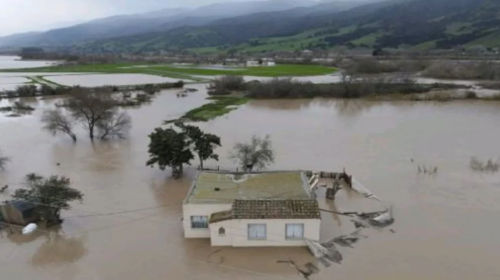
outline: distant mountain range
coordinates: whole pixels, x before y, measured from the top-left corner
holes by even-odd
[[[224,3],[213,4],[193,9],[165,9],[153,12],[141,14],[116,16],[95,20],[80,24],[64,28],[53,29],[46,32],[33,32],[21,34],[17,34],[0,38],[0,46],[22,46],[31,45],[44,46],[65,45],[79,43],[86,40],[125,36],[130,35],[151,32],[167,31],[173,28],[187,25],[194,26],[205,24],[214,20],[223,18],[243,15],[267,11],[277,11],[286,10],[298,7],[307,7],[315,4],[317,2],[305,0],[267,0],[265,1]]]
[[[417,49],[446,48],[457,46],[471,46],[500,47],[500,0],[390,0],[377,2],[369,1],[329,1],[318,2],[303,0],[268,0],[270,1],[225,3],[210,5],[194,9],[169,9],[138,15],[117,16],[93,21],[65,28],[51,30],[47,32],[19,34],[0,38],[0,46],[62,46],[78,52],[95,53],[134,53],[155,52],[165,50],[186,50],[201,53],[239,51],[256,52],[285,50],[290,51],[308,49],[327,49],[340,46],[373,48],[377,47],[392,48],[403,47]]]

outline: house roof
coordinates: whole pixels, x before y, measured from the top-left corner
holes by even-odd
[[[8,204],[17,209],[18,211],[23,212],[35,209],[36,207],[36,205],[32,203],[21,200],[16,200],[14,201],[10,201]]]
[[[296,199],[310,199],[311,197],[306,176],[303,172],[287,171],[281,172],[267,172],[244,174],[246,173],[214,172],[204,172],[200,173],[194,182],[184,202],[188,204],[205,204],[209,203],[230,204],[236,199],[253,200],[286,199],[298,200]]]
[[[233,202],[232,209],[228,211],[223,211],[212,214],[209,222],[214,223],[234,219],[320,219],[320,213],[318,203],[316,200],[310,199],[304,199],[302,200],[236,200]]]

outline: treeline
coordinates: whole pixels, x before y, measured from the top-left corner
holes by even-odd
[[[457,62],[447,61],[435,61],[428,66],[423,73],[424,76],[435,78],[446,79],[482,80],[500,80],[500,63],[488,61],[481,61],[477,62],[473,61],[469,61],[465,62],[461,61]]]
[[[365,58],[353,58],[334,65],[342,69],[348,69],[358,74],[365,74],[369,75],[373,74],[394,73],[420,73],[424,76],[431,78],[444,79],[477,80],[500,80],[500,63],[491,61],[452,61],[436,60],[432,61],[423,59],[409,59],[387,60],[378,60],[372,57]]]
[[[247,97],[256,98],[308,98],[319,97],[342,98],[358,98],[379,95],[402,94],[412,94],[425,93],[435,89],[444,89],[459,88],[463,86],[443,84],[417,84],[412,80],[405,77],[397,77],[357,78],[354,74],[348,75],[346,74],[342,76],[342,81],[338,83],[324,84],[316,84],[309,82],[296,81],[290,78],[278,78],[263,82],[255,81],[245,83],[243,78],[227,76],[213,81],[209,87],[209,95],[228,95],[234,92],[244,92]]]

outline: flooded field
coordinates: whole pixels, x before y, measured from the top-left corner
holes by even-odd
[[[352,248],[340,248],[345,260],[339,265],[333,265],[310,278],[319,280],[344,279],[386,280],[390,279],[483,280],[500,279],[500,269],[496,263],[500,256],[500,224],[496,222],[500,206],[500,173],[477,173],[468,167],[472,156],[482,160],[500,157],[500,102],[462,101],[444,103],[382,102],[351,100],[314,99],[310,100],[267,100],[252,101],[227,115],[200,125],[203,130],[221,136],[223,147],[217,150],[221,162],[206,162],[209,167],[234,168],[228,156],[234,143],[247,140],[254,134],[271,134],[277,162],[270,169],[307,169],[340,171],[344,168],[382,199],[394,203],[395,222],[390,231],[363,230],[365,236]],[[278,264],[278,260],[294,259],[300,265],[314,260],[305,248],[213,248],[208,240],[185,240],[182,234],[181,219],[181,203],[196,172],[194,167],[187,168],[185,177],[178,181],[170,179],[170,173],[146,167],[148,134],[165,120],[179,117],[189,110],[206,103],[206,84],[190,85],[200,90],[183,98],[176,97],[177,90],[164,91],[154,97],[152,103],[128,110],[133,122],[130,136],[127,140],[89,142],[83,129],[76,131],[79,139],[75,145],[67,136],[53,137],[41,129],[40,117],[44,109],[53,107],[60,98],[30,99],[21,100],[37,109],[32,113],[14,119],[0,113],[0,151],[12,159],[5,171],[0,171],[0,186],[9,185],[7,192],[0,195],[0,201],[7,200],[15,189],[21,187],[23,178],[27,173],[36,172],[42,175],[63,175],[71,178],[73,185],[85,194],[84,202],[63,213],[64,222],[61,228],[41,230],[30,236],[0,232],[0,279],[18,280],[171,279],[209,280],[262,279],[270,280],[301,279],[287,264]],[[371,211],[375,206],[351,195],[342,195],[333,203],[324,199],[324,192],[318,191],[320,207],[340,211]],[[321,234],[323,240],[352,232],[354,228],[350,220],[333,214],[323,213]],[[435,175],[418,174],[418,168],[424,166],[438,166],[439,170]],[[6,81],[7,77],[20,77],[19,73],[0,73],[0,81]],[[0,100],[0,108],[17,100]],[[336,78],[332,76],[319,76],[317,81]],[[14,83],[26,81],[22,78],[12,78]],[[93,83],[104,81],[99,75]],[[117,82],[129,82],[123,78]]]
[[[0,76],[0,91],[7,90],[12,90],[21,85],[30,81],[29,79],[22,77],[4,77]]]
[[[485,159],[499,157],[500,129],[500,104],[495,102],[471,102],[429,103],[316,100],[279,100],[253,101],[225,116],[201,125],[204,130],[222,136],[223,147],[218,150],[221,162],[208,162],[208,166],[234,167],[227,157],[235,141],[247,141],[253,134],[271,134],[276,154],[274,169],[299,169],[340,170],[344,167],[381,198],[395,204],[396,223],[392,228],[395,232],[367,230],[364,238],[352,249],[342,249],[344,263],[323,270],[311,279],[328,280],[334,275],[340,279],[395,279],[484,280],[499,279],[500,273],[496,260],[500,258],[500,225],[495,222],[500,208],[500,174],[478,174],[468,169],[471,156]],[[39,118],[44,108],[52,106],[57,99],[23,100],[37,109],[33,114],[19,118],[0,117],[0,149],[13,159],[6,171],[0,173],[0,187],[8,183],[10,193],[19,186],[25,173],[36,172],[45,175],[63,175],[72,178],[73,186],[85,192],[84,202],[63,213],[64,223],[57,233],[39,231],[33,236],[8,235],[5,231],[0,237],[0,269],[3,279],[77,280],[84,279],[272,279],[300,279],[288,265],[275,262],[292,258],[300,264],[313,260],[305,248],[211,248],[208,240],[185,240],[182,235],[181,220],[181,204],[196,170],[188,168],[185,179],[175,181],[169,178],[169,173],[146,167],[148,134],[164,120],[174,118],[206,102],[205,85],[195,85],[200,91],[181,98],[176,98],[176,91],[164,91],[153,99],[152,104],[129,110],[134,125],[128,140],[90,143],[85,137],[85,130],[78,131],[79,142],[75,144],[67,137],[54,137],[42,131]],[[323,213],[322,239],[352,232],[353,228],[349,220]],[[318,193],[322,207],[344,211],[354,210],[369,211],[370,205],[352,204],[354,197],[341,197],[334,203],[324,201],[324,194]],[[439,166],[439,173],[432,176],[417,173],[418,165]],[[0,199],[7,199],[9,194],[3,194]]]
[[[52,76],[45,78],[58,84],[69,86],[75,86],[79,85],[85,87],[95,87],[109,85],[115,85],[119,86],[147,84],[162,83],[176,82],[181,79],[177,79],[152,75],[140,74],[89,74],[85,75],[66,75]]]
[[[44,67],[52,65],[56,62],[46,61],[23,61],[19,60],[20,58],[21,57],[11,56],[0,56],[0,69],[16,69],[27,68]]]

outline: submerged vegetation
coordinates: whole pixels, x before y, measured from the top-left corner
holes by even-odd
[[[3,155],[1,151],[0,152],[0,170],[4,170],[6,165],[10,160],[10,158],[6,156]]]
[[[71,205],[69,203],[73,201],[83,201],[84,194],[78,190],[71,187],[71,183],[70,179],[63,176],[51,176],[48,178],[33,173],[26,175],[25,180],[26,188],[17,189],[12,196],[15,199],[22,200],[36,204],[35,213],[44,221],[46,221],[50,224],[58,224],[62,222],[60,215],[62,210],[67,210],[71,209]]]
[[[500,171],[500,160],[496,159],[498,160],[489,159],[486,161],[482,161],[478,159],[476,157],[472,157],[469,165],[471,169],[472,170],[476,172],[491,173],[496,173]]]
[[[12,98],[25,97],[47,96],[64,95],[69,95],[82,90],[90,90],[111,93],[131,90],[144,92],[149,94],[153,94],[165,89],[184,88],[184,82],[182,81],[171,83],[147,84],[142,85],[122,86],[111,86],[113,85],[99,87],[63,86],[42,84],[39,88],[35,85],[26,85],[18,86],[15,90],[5,91],[0,91],[0,97]]]

